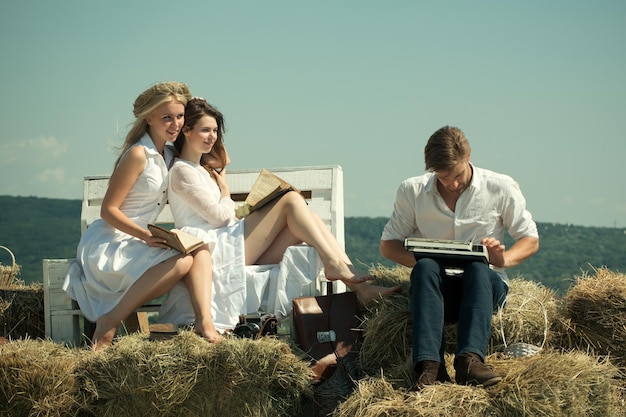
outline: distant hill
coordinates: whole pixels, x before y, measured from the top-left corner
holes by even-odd
[[[507,270],[509,277],[521,276],[527,279],[542,283],[560,293],[564,293],[577,276],[603,266],[618,272],[626,272],[626,228],[616,228],[587,227],[564,224],[545,223],[537,222],[540,238],[540,250],[525,262],[518,266]],[[393,267],[393,263],[383,258],[378,249],[381,232],[388,219],[357,217],[345,219],[346,246],[348,254],[355,263],[363,263],[369,265],[381,264],[388,267]],[[513,242],[511,237],[505,236],[505,245],[510,246]]]
[[[42,258],[71,258],[76,256],[76,247],[80,237],[80,215],[82,202],[78,200],[52,199],[32,197],[22,197],[0,196],[0,245],[8,247],[14,254],[17,262],[22,268],[19,278],[27,282],[42,282]],[[10,260],[5,251],[0,251],[0,262],[6,265]]]
[[[42,282],[42,258],[74,258],[80,235],[80,219],[81,201],[27,197],[0,196],[0,245],[8,247],[14,254],[17,262],[23,268],[19,278],[27,282]],[[507,270],[512,278],[518,275],[544,284],[563,294],[575,277],[595,267],[604,266],[614,271],[626,272],[626,229],[575,226],[566,224],[539,223],[540,241],[540,251],[520,266]],[[391,262],[381,257],[378,249],[380,236],[387,218],[349,217],[345,219],[346,248],[349,256],[356,264],[394,266]],[[0,262],[6,265],[11,261],[7,253],[0,253]],[[509,246],[511,241],[504,241]]]

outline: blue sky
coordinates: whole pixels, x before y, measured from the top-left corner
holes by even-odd
[[[176,80],[188,83],[194,95],[205,97],[224,112],[227,124],[226,142],[235,168],[247,169],[338,164],[344,168],[345,216],[389,216],[400,180],[423,173],[423,147],[430,134],[445,124],[460,127],[471,142],[473,164],[511,175],[519,182],[536,221],[626,228],[625,156],[626,82],[626,1],[387,1],[180,1],[58,1],[26,1],[4,3],[0,9],[0,122],[0,195],[13,195],[81,199],[83,176],[109,174],[132,116],[132,103],[138,94],[157,81]]]

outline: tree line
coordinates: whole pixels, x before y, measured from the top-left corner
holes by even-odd
[[[82,201],[78,200],[50,199],[34,197],[0,196],[0,245],[8,247],[14,254],[17,262],[22,268],[18,278],[26,282],[42,282],[42,259],[74,258],[80,236],[80,214]],[[520,266],[507,270],[510,277],[518,276],[542,283],[562,295],[576,279],[586,273],[592,273],[594,268],[605,267],[617,272],[626,272],[626,228],[587,227],[565,224],[537,222],[540,235],[540,251]],[[388,218],[380,217],[346,217],[345,222],[345,232],[346,252],[355,263],[367,266],[382,265],[387,268],[395,265],[381,256],[379,250],[380,236]],[[9,254],[0,252],[0,263],[7,266],[10,262]],[[508,236],[505,240],[507,247],[513,243]]]
[[[512,278],[518,276],[541,283],[553,289],[559,294],[564,294],[577,277],[593,273],[594,268],[606,267],[614,271],[626,273],[626,228],[589,227],[567,224],[545,223],[537,222],[540,238],[540,248],[538,252],[519,266],[507,269],[508,276]],[[379,248],[380,236],[388,218],[376,218],[356,217],[345,219],[346,250],[353,261],[368,265],[381,265],[392,268],[394,263],[380,256]],[[507,247],[513,244],[513,240],[507,235],[504,242]]]

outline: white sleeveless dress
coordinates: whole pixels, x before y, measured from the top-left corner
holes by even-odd
[[[119,302],[130,286],[150,268],[179,253],[175,250],[150,247],[143,241],[125,233],[110,225],[101,218],[92,223],[82,236],[78,245],[76,261],[72,263],[65,279],[63,288],[79,305],[85,317],[94,323],[99,317],[108,312]],[[144,227],[156,220],[167,201],[168,171],[168,164],[158,152],[150,137],[146,134],[135,146],[143,146],[147,159],[145,168],[131,189],[120,210],[139,226]],[[171,150],[166,146],[166,160],[172,161]]]

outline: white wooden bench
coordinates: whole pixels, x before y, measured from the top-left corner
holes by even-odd
[[[342,247],[345,247],[344,231],[343,176],[342,168],[338,165],[289,168],[277,168],[269,170],[301,190],[311,210],[318,214]],[[84,319],[76,302],[69,297],[62,287],[66,274],[73,259],[43,259],[43,271],[45,326],[46,336],[54,341],[76,346],[85,343],[83,330],[88,322]],[[93,176],[85,178],[81,216],[81,234],[94,221],[100,217],[100,207],[108,185],[109,176]],[[244,201],[260,170],[229,170],[227,175],[232,197],[236,201]],[[303,287],[302,295],[326,295],[328,282],[320,275],[307,287]],[[172,225],[173,219],[169,206],[165,206],[156,223]],[[155,301],[138,309],[137,311],[148,312],[158,311],[160,304]],[[333,292],[343,292],[347,289],[342,282],[334,281]],[[129,327],[134,327],[139,323],[128,323]]]

